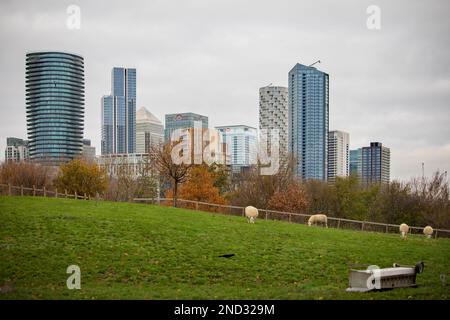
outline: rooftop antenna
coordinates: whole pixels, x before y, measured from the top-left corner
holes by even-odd
[[[320,62],[322,61],[318,60],[317,61],[307,67],[311,67],[318,63],[322,63]]]

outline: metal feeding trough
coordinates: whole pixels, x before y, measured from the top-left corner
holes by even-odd
[[[394,263],[392,268],[383,268],[381,269],[376,266],[370,266],[365,270],[361,270],[351,269],[349,275],[349,288],[346,289],[347,292],[365,292],[375,290],[391,289],[395,288],[416,287],[416,275],[423,272],[424,266],[424,262],[419,262],[414,266],[405,266]]]

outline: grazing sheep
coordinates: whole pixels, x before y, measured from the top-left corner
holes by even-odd
[[[254,223],[256,218],[258,217],[258,209],[252,206],[247,206],[245,209],[245,215],[248,219],[249,224],[250,223]]]
[[[310,217],[308,221],[308,225],[310,226],[314,224],[322,223],[323,224],[328,228],[327,223],[327,216],[324,214],[315,214]]]
[[[400,233],[402,238],[406,238],[409,231],[409,226],[407,224],[403,223],[402,223],[399,228]]]
[[[433,233],[433,228],[430,226],[426,226],[423,230],[424,235],[428,236],[427,237],[427,238],[431,238],[431,237]]]

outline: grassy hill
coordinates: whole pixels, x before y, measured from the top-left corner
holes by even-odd
[[[24,197],[0,197],[0,299],[258,299],[450,299],[450,239],[427,239],[417,236],[404,241],[396,234],[382,234],[304,226],[282,222],[258,220],[254,225],[248,224],[243,217],[230,216],[139,204]],[[425,262],[425,273],[418,275],[418,288],[398,289],[380,292],[360,293],[347,293],[349,264],[375,264],[381,267],[391,266],[393,262],[412,265],[421,260]],[[74,263],[81,268],[81,290],[68,290],[66,268]],[[234,252],[234,257],[227,259],[217,256]],[[448,278],[445,287],[440,278],[441,273]]]

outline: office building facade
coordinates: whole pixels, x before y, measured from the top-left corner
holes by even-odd
[[[91,141],[88,139],[83,139],[83,148],[82,155],[85,160],[89,162],[94,162],[96,159],[96,151],[95,147],[91,145]]]
[[[328,138],[328,168],[327,172],[328,176],[328,182],[333,183],[335,182],[336,177],[347,177],[349,174],[349,134],[345,132],[335,130],[337,131],[330,131]]]
[[[234,125],[230,126],[219,126],[214,128],[220,133],[221,141],[226,144],[226,155],[229,155],[229,161],[227,164],[231,165],[232,171],[236,173],[241,172],[257,162],[257,130],[253,127],[242,125]]]
[[[381,183],[385,184],[390,182],[390,149],[384,146],[379,142],[371,142],[369,147],[362,147],[362,167],[361,180],[364,185],[368,185],[372,184]]]
[[[78,55],[60,52],[35,52],[26,54],[26,109],[30,159],[43,164],[56,165],[69,161],[81,155],[84,124],[84,58]]]
[[[300,64],[296,64],[291,70],[288,75],[288,150],[295,161],[294,166],[294,174],[301,179],[314,179],[323,181],[327,181],[328,143],[329,119],[329,75],[315,68]]]
[[[116,67],[112,69],[111,78],[111,94],[102,97],[102,123],[101,154],[118,154],[135,153],[136,147],[136,69],[132,68],[120,68]]]
[[[157,146],[163,143],[164,139],[164,127],[161,121],[145,108],[141,107],[138,111],[136,117],[136,150],[138,154],[150,153],[153,146]]]
[[[350,150],[350,163],[349,165],[350,175],[355,175],[360,178],[361,178],[362,174],[362,148],[358,148],[360,149]]]
[[[195,122],[201,122],[201,128],[205,129],[208,128],[208,117],[201,115],[193,113],[180,113],[176,114],[165,114],[165,125],[164,138],[165,142],[169,142],[172,132],[177,129],[186,129],[195,127]]]

